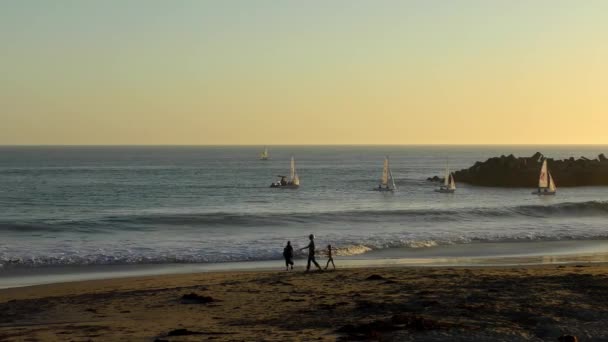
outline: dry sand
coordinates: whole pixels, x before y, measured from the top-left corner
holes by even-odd
[[[252,272],[175,275],[77,282],[0,290],[0,341],[197,341],[208,340],[231,341],[322,341],[345,340],[420,341],[557,341],[562,334],[577,335],[580,341],[608,341],[608,266],[592,265],[462,268],[410,268],[346,269],[323,272]],[[210,303],[192,303],[198,300],[181,301],[182,296],[191,293],[212,298]]]

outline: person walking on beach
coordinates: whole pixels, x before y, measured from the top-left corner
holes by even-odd
[[[334,271],[336,267],[335,266],[332,253],[332,249],[333,249],[331,245],[330,244],[327,246],[327,250],[328,260],[325,269],[326,270],[327,270],[330,263],[332,264]]]
[[[294,263],[293,258],[293,248],[290,241],[288,241],[283,251],[283,255],[285,259],[286,271],[289,271],[291,265],[291,270],[293,270]]]
[[[305,247],[300,249],[301,250],[308,249],[308,256],[307,267],[306,271],[308,272],[309,271],[311,266],[311,261],[319,270],[323,270],[322,269],[315,259],[315,250],[314,235],[310,233],[309,237],[309,241],[310,239],[309,245]]]

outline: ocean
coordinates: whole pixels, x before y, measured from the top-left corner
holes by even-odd
[[[338,249],[338,260],[418,258],[430,260],[448,255],[457,249],[456,256],[478,257],[562,254],[580,250],[581,246],[593,246],[593,252],[608,251],[604,240],[608,240],[608,187],[559,188],[556,197],[531,196],[532,189],[477,187],[459,183],[456,194],[434,193],[437,184],[426,181],[429,176],[442,175],[447,158],[453,170],[467,168],[477,161],[500,155],[530,156],[538,151],[551,158],[594,157],[608,151],[606,146],[269,146],[271,160],[257,160],[263,147],[215,147],[183,146],[51,147],[0,147],[0,278],[22,270],[40,274],[64,267],[108,267],[122,265],[221,265],[232,262],[275,261],[280,268],[282,248],[289,239],[297,249],[306,246],[308,234],[315,234],[318,248],[331,244]],[[268,188],[278,175],[288,175],[290,156],[295,156],[301,187],[297,190]],[[398,191],[386,194],[371,190],[378,185],[385,154],[389,156]]]

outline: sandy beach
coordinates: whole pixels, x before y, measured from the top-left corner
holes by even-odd
[[[403,267],[340,269],[332,271],[306,273],[301,270],[290,272],[269,271],[225,272],[140,277],[63,283],[0,290],[0,341],[188,341],[214,340],[223,341],[274,341],[297,340],[307,341],[362,340],[405,341],[558,341],[562,335],[577,336],[580,341],[605,341],[608,337],[608,266],[604,263],[514,267],[469,267],[447,268]]]

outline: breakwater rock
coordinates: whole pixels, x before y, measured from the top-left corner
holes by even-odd
[[[601,185],[608,185],[608,160],[604,154],[600,154],[597,159],[589,159],[584,157],[559,160],[546,158],[539,151],[530,157],[516,157],[512,155],[489,158],[484,162],[477,162],[469,168],[454,172],[455,181],[474,185],[500,187],[537,187],[540,169],[543,159],[547,160],[549,169],[558,187],[567,187]],[[436,176],[428,178],[429,181],[442,181],[442,178]]]

